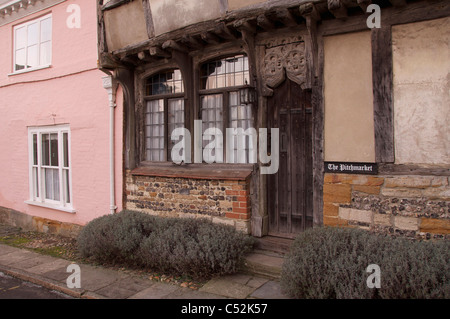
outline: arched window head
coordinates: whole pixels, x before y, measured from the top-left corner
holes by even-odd
[[[171,161],[171,151],[175,143],[171,138],[172,131],[177,128],[183,128],[185,123],[184,100],[184,88],[181,73],[179,69],[175,69],[169,71],[161,72],[148,77],[145,81],[145,104],[144,111],[145,133],[145,159],[148,161]]]
[[[249,85],[250,83],[249,68],[248,57],[244,55],[238,55],[216,60],[205,63],[201,66],[201,89],[212,89],[229,87]]]
[[[179,69],[175,69],[173,70],[159,73],[154,75],[147,78],[145,82],[145,95],[149,96],[154,95],[184,93],[184,87],[182,78],[181,73]]]

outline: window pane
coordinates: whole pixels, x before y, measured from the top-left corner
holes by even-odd
[[[37,134],[33,134],[33,165],[38,165],[38,157],[37,140]]]
[[[39,40],[39,27],[38,22],[35,22],[35,23],[28,25],[27,32],[28,39],[27,37],[27,45],[29,46],[37,44]]]
[[[23,49],[17,50],[15,54],[15,71],[21,70],[25,68],[26,62],[26,50],[25,48]]]
[[[182,80],[181,71],[177,69],[175,70],[174,71],[174,80],[180,81]]]
[[[202,120],[204,124],[208,124],[207,128],[208,127],[216,127],[222,130],[222,123],[221,119],[222,109],[222,94],[217,94],[213,95],[201,96],[202,114]],[[210,123],[213,126],[209,126]]]
[[[252,120],[251,105],[239,105],[239,96],[238,92],[229,92],[229,99],[230,103],[229,108],[229,127],[236,128],[242,128],[244,131],[252,127]],[[237,163],[248,163],[249,161],[250,152],[249,150],[255,147],[250,143],[252,142],[250,137],[244,135],[242,136],[234,136],[234,149],[233,153],[235,157],[234,158]],[[238,152],[238,146],[245,150],[245,152]]]
[[[171,160],[171,153],[173,146],[179,141],[172,141],[171,138],[172,133],[175,128],[184,128],[184,100],[180,98],[181,99],[172,99],[168,100],[168,160]]]
[[[58,166],[58,134],[54,133],[52,134],[50,134],[50,150],[51,162],[51,166]]]
[[[238,72],[242,72],[244,69],[243,58],[241,57],[237,57],[236,61],[235,62],[235,71]]]
[[[16,51],[18,49],[25,48],[27,43],[27,37],[26,39],[27,34],[26,32],[26,28],[25,26],[15,30],[15,47]]]
[[[218,60],[206,63],[201,66],[201,89],[211,89],[225,87],[244,85],[245,84],[244,73],[248,73],[248,58],[243,55]]]
[[[41,40],[39,41],[43,42],[51,40],[52,36],[52,28],[51,17],[41,21]]]
[[[236,73],[235,78],[235,85],[237,86],[241,86],[245,84],[244,79],[244,73],[242,72],[238,72],[240,73]]]
[[[68,133],[63,133],[63,149],[64,163],[64,167],[69,167],[69,158],[68,141]]]
[[[50,147],[49,134],[42,134],[42,149],[41,147],[42,155],[42,165],[49,166],[50,164],[50,155],[49,157]]]
[[[246,85],[250,84],[250,78],[249,73],[247,70],[246,73],[245,71],[243,75],[244,79],[244,84]]]
[[[44,169],[45,177],[45,197],[48,199],[53,199],[53,186],[52,182],[53,178],[52,169]]]
[[[51,43],[50,41],[48,42],[42,43],[40,47],[40,65],[47,65],[51,63],[52,52],[51,51]]]
[[[38,66],[39,59],[38,58],[38,45],[34,45],[29,47],[28,46],[27,59],[27,68],[30,68]]]
[[[243,69],[244,71],[248,71],[249,69],[248,59],[246,59],[242,58],[243,64]]]
[[[226,61],[226,73],[230,74],[235,72],[235,63],[236,59],[235,58],[232,58],[224,60]]]
[[[152,161],[161,161],[165,158],[160,156],[163,154],[164,148],[164,99],[148,101],[146,109],[147,113],[145,125],[146,127],[146,138],[147,160]]]
[[[63,187],[64,191],[65,203],[69,203],[71,202],[70,195],[70,187],[69,174],[69,170],[65,169],[66,170],[63,170],[64,183]]]
[[[33,193],[35,197],[39,197],[39,184],[38,169],[37,167],[33,167],[32,171],[33,177],[32,175],[33,181]]]
[[[176,70],[160,73],[147,78],[145,86],[146,88],[146,95],[168,94],[175,93],[182,93],[184,90],[183,83],[180,70],[176,69]]]
[[[59,201],[60,197],[59,196],[59,170],[57,169],[46,168],[44,169],[45,173],[45,197],[48,199],[52,200]]]
[[[53,169],[53,199],[58,201],[60,200],[59,175],[59,170],[57,169]]]

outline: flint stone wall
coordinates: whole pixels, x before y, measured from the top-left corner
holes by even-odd
[[[210,219],[214,222],[228,224],[246,233],[250,233],[250,219],[251,215],[249,181],[237,180],[214,180],[178,177],[163,177],[134,175],[127,171],[126,176],[126,184],[125,205],[127,209],[146,212],[150,214],[169,217],[194,218],[205,218]]]
[[[358,227],[372,230],[379,232],[418,238],[450,238],[450,196],[449,177],[445,176],[372,176],[341,174],[325,174],[324,181],[324,226]]]

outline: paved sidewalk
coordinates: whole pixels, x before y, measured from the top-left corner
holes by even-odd
[[[183,287],[173,284],[154,281],[123,272],[86,264],[79,264],[81,277],[81,288],[67,288],[67,278],[72,275],[74,271],[67,271],[67,268],[72,262],[23,249],[0,244],[0,272],[64,293],[77,298],[108,299],[220,299],[228,298],[235,299],[283,299],[287,297],[281,293],[279,282],[247,274],[240,273],[212,279],[198,290]],[[1,235],[7,230],[3,225],[0,230]]]

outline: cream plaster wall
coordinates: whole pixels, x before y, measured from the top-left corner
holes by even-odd
[[[150,0],[150,4],[154,26],[155,36],[193,24],[214,19],[220,17],[221,11],[220,0]]]
[[[267,0],[228,0],[228,10],[230,11],[235,10],[248,6],[255,4],[267,2]]]
[[[107,31],[106,34],[106,39],[109,51],[113,51],[124,47],[128,45],[137,43],[148,39],[147,29],[143,9],[142,0],[136,0],[111,10],[105,11],[104,14],[105,27]]]
[[[393,26],[392,31],[393,46],[394,98],[395,152],[396,163],[450,164],[450,43],[450,17],[440,19],[403,25]]]
[[[325,37],[324,41],[324,99],[325,103],[324,156],[326,161],[374,162],[375,157],[373,111],[371,39],[370,31],[361,32]]]

